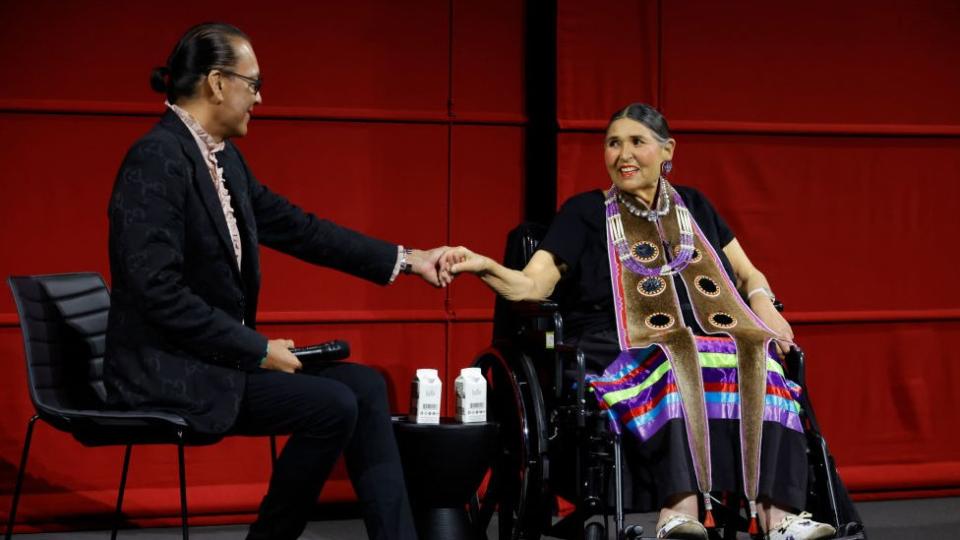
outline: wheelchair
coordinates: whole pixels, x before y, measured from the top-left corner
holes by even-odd
[[[499,540],[536,540],[544,536],[574,539],[597,540],[613,537],[622,540],[644,539],[642,527],[625,525],[621,436],[609,427],[609,419],[586,389],[587,366],[584,352],[564,341],[563,319],[557,301],[512,303],[499,298],[495,307],[493,343],[476,357],[473,365],[481,369],[488,383],[488,420],[500,423],[500,451],[494,459],[484,485],[470,503],[470,513],[479,530],[487,530],[495,513]],[[837,472],[833,458],[820,431],[805,387],[803,353],[797,349],[787,357],[786,368],[792,379],[803,388],[801,404],[808,449],[808,509],[816,520],[835,525],[838,539],[867,539],[863,524]],[[524,223],[509,234],[504,262],[509,268],[523,268],[547,230],[539,224]],[[713,505],[717,526],[708,531],[711,539],[736,539],[738,531],[746,531],[748,522],[737,495],[731,505],[719,500]],[[558,497],[571,503],[574,509],[562,517],[557,517]],[[553,297],[563,298],[563,281]]]

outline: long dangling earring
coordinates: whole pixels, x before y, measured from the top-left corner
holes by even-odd
[[[661,176],[664,177],[668,176],[672,170],[672,160],[667,160],[662,163],[661,168]]]

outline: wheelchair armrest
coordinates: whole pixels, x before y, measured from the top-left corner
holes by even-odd
[[[586,397],[586,359],[582,350],[577,346],[570,345],[561,343],[557,345],[556,350],[557,354],[554,369],[554,380],[555,398],[560,398],[562,393],[563,367],[562,355],[572,355],[575,359],[576,377],[576,395],[579,413],[577,417],[577,423],[578,427],[585,427],[586,418],[583,412],[583,407]]]
[[[560,309],[558,304],[550,301],[521,301],[509,303],[510,308],[513,313],[519,316],[526,317],[544,317],[551,316]]]
[[[813,434],[819,436],[820,428],[811,404],[810,399],[805,380],[806,376],[805,369],[805,354],[803,350],[795,346],[788,351],[784,358],[784,362],[788,377],[790,379],[801,387],[802,393],[800,400],[801,407],[805,412],[807,423],[806,430],[808,434]]]
[[[514,319],[521,334],[530,332],[542,334],[546,339],[544,344],[547,349],[554,349],[554,343],[561,343],[564,337],[562,316],[557,303],[550,301],[521,301],[519,302],[504,302],[500,305],[506,304],[510,316]]]
[[[803,350],[796,346],[794,346],[785,354],[784,361],[788,377],[802,387],[805,387],[805,354]]]

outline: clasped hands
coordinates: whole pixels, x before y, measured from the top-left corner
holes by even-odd
[[[411,266],[411,273],[418,275],[430,284],[441,288],[449,285],[457,274],[464,272],[475,273],[483,273],[486,258],[473,252],[462,246],[455,247],[441,246],[430,250],[412,250],[407,259]]]

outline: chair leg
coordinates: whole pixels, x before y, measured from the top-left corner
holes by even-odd
[[[28,456],[34,427],[36,421],[40,416],[35,415],[29,419],[26,435],[12,501],[11,509],[7,525],[5,536],[5,540],[10,540],[12,536],[16,513],[22,486]]]
[[[114,521],[111,533],[111,540],[116,540],[122,516],[122,505],[124,494],[132,448],[132,444],[128,444],[125,449],[117,501],[115,512]]]
[[[277,460],[277,454],[276,435],[271,434],[269,437],[270,445],[271,459],[271,463],[272,469],[275,465]]]
[[[187,505],[186,492],[185,471],[184,448],[183,434],[179,431],[178,452],[179,478],[180,499],[181,507],[182,533],[183,540],[188,540],[189,536],[188,530]]]

